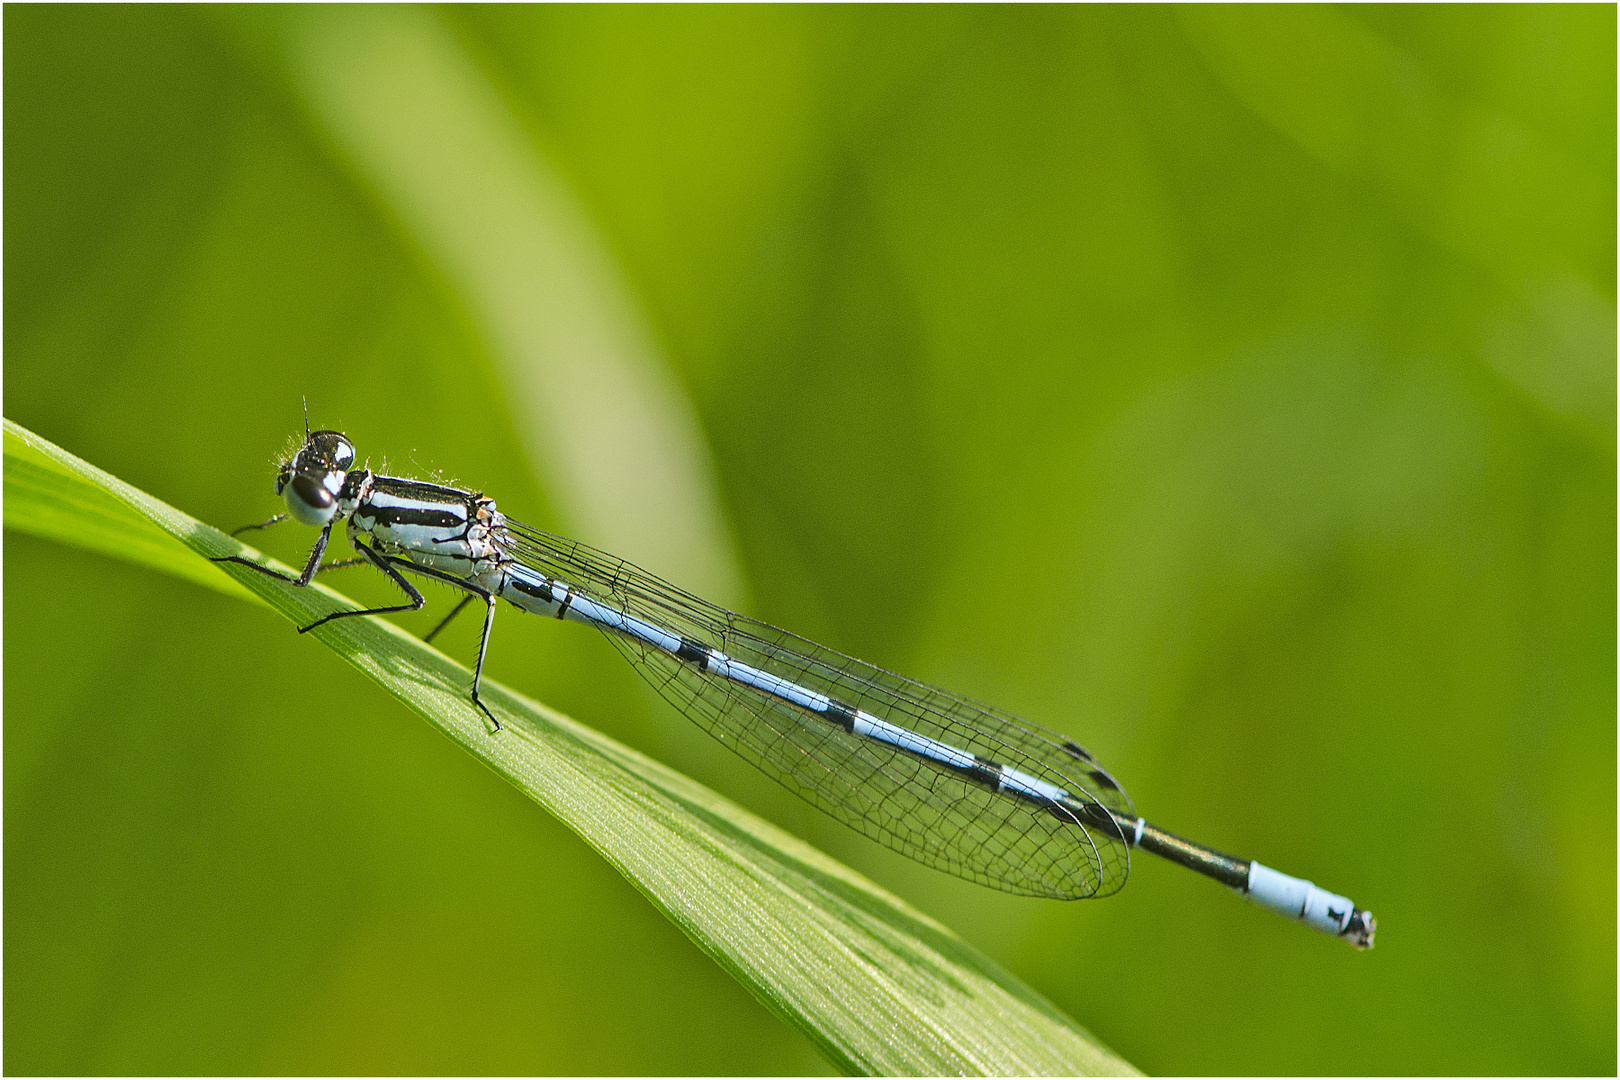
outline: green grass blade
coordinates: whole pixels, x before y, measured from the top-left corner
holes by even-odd
[[[214,566],[197,558],[196,551],[129,503],[112,496],[105,487],[55,460],[43,447],[61,453],[54,446],[6,420],[4,432],[4,527],[139,564],[245,600],[262,603],[261,599]]]
[[[702,948],[772,1010],[815,1042],[835,1065],[851,1072],[905,1075],[950,1073],[1112,1075],[1135,1071],[1044,999],[940,925],[826,856],[663,765],[488,680],[484,698],[506,729],[492,737],[467,695],[468,670],[381,619],[344,619],[311,632],[575,830]],[[93,467],[6,420],[6,526],[81,544],[212,586],[207,575],[226,576],[198,557],[251,552],[236,541]],[[350,602],[322,585],[301,589],[241,567],[226,568],[238,584],[301,624]]]

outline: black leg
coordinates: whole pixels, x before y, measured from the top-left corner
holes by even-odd
[[[497,601],[496,595],[464,580],[427,567],[401,562],[414,573],[443,582],[470,594],[433,633],[440,629],[475,597],[482,599],[487,604],[487,610],[471,695],[473,701],[484,714],[491,726],[492,735],[503,727],[479,697],[482,669],[488,648]],[[398,574],[392,565],[381,565],[383,569],[414,595],[420,598]],[[382,558],[358,544],[363,553],[374,559]],[[341,614],[366,614],[375,612],[346,612]]]
[[[424,643],[429,643],[458,616],[473,599],[475,594],[469,594],[428,634],[422,639]]]
[[[222,563],[235,563],[249,567],[267,575],[292,584],[298,584],[297,579],[270,568],[238,556],[228,556],[224,557],[211,557],[211,561]]]
[[[297,583],[301,587],[306,587],[313,579],[319,567],[328,543],[333,522],[329,522],[323,529],[311,552],[305,568]]]
[[[329,522],[323,529],[310,555],[303,573],[300,577],[295,579],[268,567],[238,556],[212,557],[210,561],[235,563],[250,567],[269,576],[291,583],[299,587],[306,587],[313,578],[319,566],[329,540],[332,523]],[[276,519],[272,519],[263,525],[273,524]],[[247,528],[259,528],[263,526],[247,526]]]
[[[498,732],[503,727],[479,697],[482,668],[487,651],[497,602],[495,595],[457,578],[412,563],[409,568],[414,572],[449,584],[470,594],[424,640],[429,641],[477,596],[487,603],[487,611],[471,694],[473,703],[483,712],[491,727],[491,733]],[[331,613],[298,630],[302,634],[339,618],[420,610],[425,604],[425,597],[402,576],[389,559],[357,539],[353,545],[362,558],[335,563],[323,569],[333,569],[368,563],[385,573],[411,600],[406,604],[368,609],[345,610]],[[328,542],[331,528],[329,523],[321,534],[299,579],[294,579],[270,568],[237,556],[214,558],[215,562],[236,562],[298,586],[306,586],[320,569],[320,562]]]
[[[317,569],[317,574],[339,569],[348,568],[356,566],[367,566],[372,565],[368,560],[361,558],[352,558],[325,564]]]
[[[280,513],[260,523],[243,526],[233,531],[230,535],[234,537],[251,530],[263,530],[285,520],[290,516],[286,513]]]
[[[391,565],[387,559],[362,542],[355,541],[354,546],[366,560],[389,576],[411,599],[407,604],[368,609],[343,610],[331,613],[306,626],[299,628],[299,633],[306,633],[321,625],[340,618],[420,610],[425,604],[425,598]],[[313,576],[313,569],[308,569],[308,573]]]
[[[480,648],[475,667],[475,673],[472,690],[472,700],[484,713],[492,725],[491,734],[501,730],[501,725],[481,700],[478,693],[481,682],[481,674],[487,652],[497,601],[493,594],[486,595],[487,609]]]
[[[482,669],[487,652],[497,603],[496,595],[469,583],[465,580],[425,567],[409,563],[408,568],[414,573],[444,582],[469,594],[429,637],[430,639],[476,596],[488,605],[479,652],[476,663],[471,697],[473,702],[484,714],[490,725],[491,734],[501,730],[502,726],[479,697]],[[384,565],[383,569],[398,580],[402,587],[409,588],[402,578],[398,578],[397,573],[392,565]],[[361,549],[374,557],[379,557],[363,548]],[[369,612],[341,613],[344,614],[364,614]]]

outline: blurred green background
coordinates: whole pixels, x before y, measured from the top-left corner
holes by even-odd
[[[373,464],[495,492],[508,512],[609,548],[815,639],[1074,733],[1113,769],[1154,822],[1350,895],[1381,919],[1378,949],[1364,955],[1257,910],[1195,876],[1139,857],[1125,892],[1096,904],[1018,900],[917,867],[844,830],[744,768],[646,691],[609,646],[585,631],[503,613],[490,655],[493,676],[663,759],[809,839],[955,928],[1150,1073],[1613,1073],[1616,1067],[1615,9],[1611,7],[243,9],[9,6],[5,11],[5,415],[223,529],[272,514],[271,460],[303,421],[346,429]],[[335,657],[262,609],[10,531],[5,535],[5,1063],[7,1073],[796,1073],[827,1066],[576,838]],[[312,537],[291,526],[263,546],[294,561]],[[474,619],[439,644],[470,663]],[[360,598],[389,595],[362,575],[331,583]],[[402,623],[425,632],[449,599]]]

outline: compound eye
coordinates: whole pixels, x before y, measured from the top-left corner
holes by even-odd
[[[332,520],[336,512],[336,496],[316,479],[306,474],[301,473],[292,477],[290,481],[284,485],[287,504],[292,517],[303,524],[313,526],[324,526]]]
[[[307,463],[308,468],[318,467],[340,472],[347,471],[354,461],[356,454],[352,444],[342,433],[322,429],[309,435],[299,457]]]

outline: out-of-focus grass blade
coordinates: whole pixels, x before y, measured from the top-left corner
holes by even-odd
[[[250,10],[231,22],[269,50],[294,93],[342,160],[378,199],[385,218],[400,225],[464,305],[505,389],[509,416],[564,522],[601,544],[725,604],[738,606],[742,579],[719,499],[715,468],[692,402],[659,350],[643,311],[609,244],[561,173],[524,129],[515,111],[447,22],[425,7],[313,5]]]
[[[1135,1071],[1047,1001],[940,925],[826,856],[677,773],[563,716],[486,680],[484,698],[505,729],[491,736],[467,695],[468,670],[381,619],[341,619],[311,632],[579,833],[700,946],[767,1006],[814,1041],[836,1065],[851,1072],[900,1075],[1001,1074],[1119,1075]],[[196,557],[252,552],[227,536],[104,473],[7,420],[5,424],[6,525],[114,554],[206,584],[220,569]],[[323,586],[302,589],[234,565],[226,569],[237,582],[294,620],[305,622],[350,602]]]

